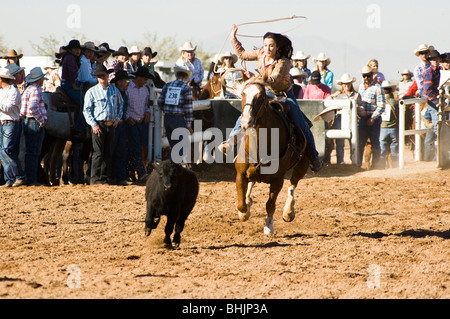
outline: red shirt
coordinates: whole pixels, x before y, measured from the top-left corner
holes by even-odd
[[[330,96],[331,91],[329,87],[324,84],[320,83],[317,85],[309,84],[306,88],[305,92],[304,93],[303,99],[316,99],[323,100]]]

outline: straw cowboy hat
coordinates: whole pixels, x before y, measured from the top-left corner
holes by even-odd
[[[413,74],[410,70],[406,68],[407,69],[405,69],[399,74],[404,75],[410,75],[412,76]]]
[[[236,54],[232,54],[231,51],[227,51],[222,55],[221,55],[220,59],[222,62],[223,63],[224,58],[227,57],[231,57],[233,61],[233,63],[236,63],[238,60],[238,58]]]
[[[14,80],[15,78],[15,77],[11,75],[9,70],[6,68],[0,68],[0,78],[4,78]]]
[[[26,69],[23,67],[18,66],[16,63],[12,63],[6,66],[6,67],[10,72],[11,75],[13,75],[19,72],[20,71]]]
[[[121,46],[118,50],[113,52],[112,55],[113,57],[121,55],[128,56],[130,55],[128,51],[127,47]]]
[[[3,59],[14,58],[16,58],[21,59],[23,56],[23,54],[17,54],[17,51],[13,49],[12,49],[10,50],[9,50],[7,55],[2,56]]]
[[[414,50],[414,54],[417,56],[419,56],[419,52],[431,51],[431,50],[429,46],[425,44],[420,44],[418,48]]]
[[[346,73],[344,73],[341,77],[341,79],[337,81],[338,86],[339,85],[342,85],[344,83],[353,83],[357,80],[356,79],[355,77],[351,77],[350,74]]]
[[[179,50],[180,52],[185,51],[195,51],[197,47],[197,46],[194,47],[190,41],[186,41],[188,42],[185,42],[183,46],[179,48]]]
[[[32,69],[31,69],[30,73],[25,77],[25,82],[28,83],[32,83],[37,81],[41,79],[41,78],[48,79],[44,77],[45,75],[40,67],[36,67]]]
[[[295,60],[305,60],[310,58],[310,55],[308,55],[306,56],[303,51],[297,51],[295,55],[290,59]]]
[[[55,60],[50,60],[52,61],[49,61],[47,65],[44,68],[44,70],[51,69],[57,69],[58,67],[58,65],[57,65]]]
[[[135,54],[141,54],[141,52],[137,46],[132,46],[129,51],[129,53],[130,55]]]
[[[395,84],[392,84],[390,81],[386,80],[384,81],[383,81],[381,86],[383,87],[381,88],[391,88],[395,87]]]
[[[366,65],[361,69],[361,72],[359,73],[364,74],[372,73],[373,71],[374,70],[370,67]]]
[[[316,64],[317,61],[326,61],[326,65],[329,65],[331,61],[330,58],[326,57],[325,53],[321,52],[320,52],[317,57],[314,57],[313,60]]]
[[[85,44],[80,47],[83,49],[87,49],[91,50],[95,52],[98,52],[98,49],[93,42],[89,41],[88,41],[84,43]]]
[[[191,71],[188,69],[181,66],[175,65],[173,68],[175,74],[179,72],[183,72],[183,73],[187,74],[188,78],[189,77],[192,75],[192,71]]]
[[[302,71],[299,68],[295,67],[293,68],[291,68],[289,74],[290,72],[290,74],[293,78],[296,77],[300,77],[302,76],[306,78],[308,77],[308,74],[306,72]]]

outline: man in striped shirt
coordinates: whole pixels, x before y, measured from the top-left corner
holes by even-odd
[[[158,105],[164,110],[164,127],[171,149],[177,142],[177,140],[172,139],[172,132],[177,128],[187,128],[190,133],[194,133],[191,126],[193,120],[192,91],[189,85],[186,84],[192,73],[191,71],[183,67],[175,66],[174,69],[176,76],[176,80],[164,85],[160,96],[158,99]],[[180,154],[181,157],[184,154]]]
[[[364,66],[361,72],[363,78],[363,82],[360,86],[358,91],[361,96],[362,106],[364,107],[366,116],[359,119],[358,124],[359,144],[358,165],[362,165],[363,152],[368,139],[370,138],[370,141],[372,149],[372,165],[374,168],[378,168],[380,164],[380,129],[382,120],[381,115],[385,109],[385,98],[383,89],[378,82],[374,80],[372,70],[369,66]]]
[[[91,169],[91,177],[90,181],[91,185],[96,184],[105,184],[108,180],[111,170],[112,154],[112,150],[114,139],[114,132],[123,114],[123,99],[119,90],[113,85],[109,84],[109,75],[113,70],[107,70],[104,65],[98,65],[95,74],[98,80],[98,84],[89,89],[86,93],[85,97],[83,114],[87,123],[92,129],[92,135],[93,151]]]
[[[139,182],[143,182],[147,176],[147,173],[142,158],[142,150],[148,134],[147,126],[150,120],[149,95],[150,91],[146,84],[149,79],[153,78],[147,67],[140,66],[135,73],[131,73],[136,77],[130,82],[126,92],[128,99],[128,106],[126,114],[128,145],[129,162],[131,163],[131,168],[137,173]]]
[[[26,150],[25,157],[25,172],[28,185],[33,185],[38,186],[38,176],[39,158],[45,134],[44,128],[47,121],[47,111],[42,96],[42,86],[45,79],[44,76],[45,75],[40,67],[36,67],[31,70],[29,74],[25,77],[25,81],[27,87],[22,96],[21,103],[21,115],[24,119],[23,124],[23,131],[25,138],[25,146]]]

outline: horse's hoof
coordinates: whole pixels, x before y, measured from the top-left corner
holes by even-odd
[[[267,216],[264,230],[264,234],[267,235],[272,235],[274,234],[273,219],[274,218],[268,217]]]
[[[144,228],[145,236],[149,236],[151,233],[151,228],[148,228],[147,226]]]
[[[287,213],[283,214],[283,220],[286,222],[292,222],[295,218],[295,212],[290,212],[292,213]]]
[[[250,216],[250,212],[248,211],[245,213],[238,212],[239,218],[242,221],[246,221],[248,220]]]

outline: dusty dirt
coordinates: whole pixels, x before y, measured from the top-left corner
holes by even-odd
[[[432,162],[411,162],[403,169],[363,171],[351,165],[330,165],[318,174],[309,174],[300,182],[295,194],[297,215],[292,223],[282,221],[282,208],[287,195],[287,183],[279,196],[275,218],[275,235],[266,237],[263,233],[268,184],[257,184],[254,189],[251,219],[245,222],[238,221],[233,167],[227,166],[212,166],[207,170],[197,170],[201,188],[198,200],[182,234],[181,250],[167,250],[162,245],[165,217],[150,237],[144,237],[145,199],[143,186],[89,186],[25,187],[2,189],[0,201],[0,295],[1,299],[50,298],[160,298],[164,299],[243,298],[271,299],[286,298],[450,298],[450,170],[438,170]]]

